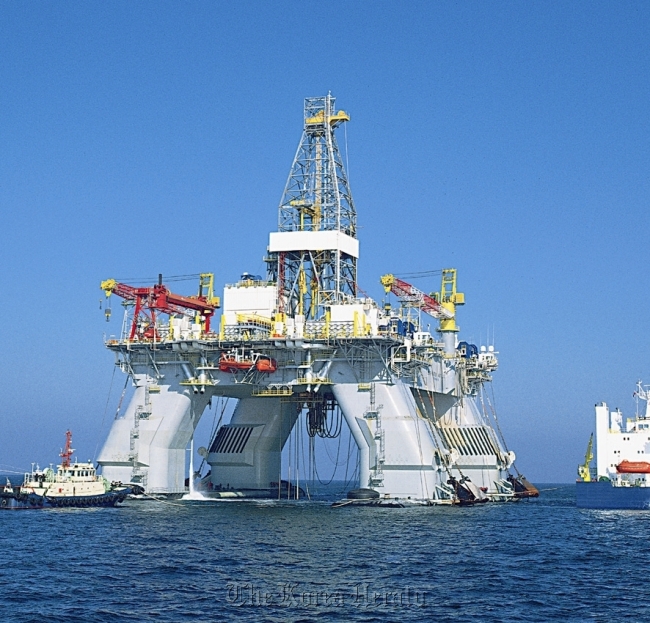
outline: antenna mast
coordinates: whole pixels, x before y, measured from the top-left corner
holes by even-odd
[[[70,457],[74,454],[74,449],[72,449],[71,444],[72,434],[70,430],[66,430],[66,442],[64,450],[60,453],[60,457],[63,459],[61,465],[62,467],[66,468],[70,467]]]

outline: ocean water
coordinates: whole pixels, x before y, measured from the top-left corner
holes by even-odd
[[[573,485],[543,485],[539,500],[465,508],[330,508],[330,502],[341,495],[334,489],[323,490],[316,501],[198,502],[129,501],[116,509],[55,509],[1,512],[0,622],[119,623],[123,621],[197,622],[226,621],[392,621],[446,622],[650,621],[650,605],[645,574],[650,565],[650,512],[576,510]]]

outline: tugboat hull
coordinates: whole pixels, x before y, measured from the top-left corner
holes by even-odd
[[[12,510],[31,509],[44,508],[45,497],[32,493],[9,492],[0,491],[0,510]]]
[[[122,489],[124,490],[108,492],[103,495],[64,497],[55,497],[45,496],[45,506],[55,507],[59,508],[64,507],[107,507],[114,506],[124,500],[132,490],[129,488]]]
[[[85,496],[64,496],[56,497],[42,496],[34,493],[8,492],[0,492],[0,510],[16,510],[50,508],[77,507],[111,507],[121,502],[127,497],[131,490],[127,487],[124,490],[109,492],[103,495]]]

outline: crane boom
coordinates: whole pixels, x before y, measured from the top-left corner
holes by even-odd
[[[401,302],[419,308],[426,313],[438,319],[449,319],[454,317],[454,313],[444,307],[434,298],[428,295],[414,286],[398,278],[391,274],[388,274],[381,277],[381,282],[386,292],[391,292],[396,295]]]
[[[188,310],[195,312],[201,319],[205,332],[210,332],[210,320],[215,311],[220,307],[219,298],[213,296],[212,288],[213,284],[213,274],[205,273],[200,275],[199,295],[195,296],[185,296],[172,293],[162,282],[162,276],[160,276],[159,283],[149,287],[135,287],[109,279],[101,282],[100,287],[105,293],[108,299],[113,293],[124,299],[135,303],[135,309],[129,339],[134,339],[137,333],[138,323],[142,315],[148,315],[147,320],[154,325],[157,312],[172,315],[188,315]],[[208,289],[204,295],[204,288]]]

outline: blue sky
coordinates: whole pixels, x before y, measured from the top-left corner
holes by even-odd
[[[269,232],[277,226],[277,207],[301,131],[303,97],[332,93],[352,118],[347,128],[349,175],[360,224],[360,287],[381,300],[380,275],[456,267],[467,304],[458,314],[463,337],[478,341],[494,331],[501,364],[493,385],[502,427],[524,473],[536,481],[572,481],[593,424],[593,404],[603,400],[631,415],[635,380],[650,379],[648,261],[650,4],[642,2],[222,2],[0,3],[0,263],[0,298],[4,311],[0,414],[0,464],[21,466],[53,460],[70,426],[81,454],[93,455],[107,401],[111,419],[123,380],[116,379],[111,396],[112,356],[103,348],[103,332],[119,330],[117,320],[107,326],[99,309],[100,279],[213,272],[219,284],[235,281],[242,271],[261,272]],[[416,283],[433,290],[438,283]]]

